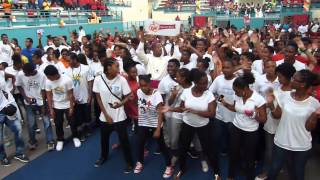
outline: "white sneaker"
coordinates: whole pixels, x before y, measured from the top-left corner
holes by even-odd
[[[255,176],[255,180],[263,180],[267,179],[267,176],[263,177],[261,177],[257,176],[256,178]]]
[[[63,148],[63,146],[64,142],[62,141],[57,141],[56,149],[57,151],[61,151]]]
[[[163,175],[163,178],[168,179],[166,178],[170,178],[173,174],[173,168],[171,166],[167,166],[165,171]]]
[[[142,170],[143,169],[143,165],[139,162],[137,162],[135,167],[134,172],[135,174],[139,174]]]
[[[207,162],[204,160],[201,161],[202,171],[204,172],[208,172],[209,168]]]
[[[81,141],[77,138],[73,138],[74,146],[77,148],[81,146]]]

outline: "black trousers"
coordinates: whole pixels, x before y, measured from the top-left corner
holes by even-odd
[[[74,138],[78,138],[79,136],[78,134],[76,121],[73,118],[69,117],[68,111],[69,113],[69,109],[54,109],[55,115],[55,119],[54,119],[56,130],[57,140],[59,141],[63,141],[64,139],[64,133],[63,126],[64,118],[65,116],[70,126],[71,131],[72,133],[72,137]]]
[[[89,104],[77,104],[75,106],[75,110],[74,115],[73,117],[77,127],[82,126],[82,132],[80,133],[87,133],[85,132],[89,130],[88,129],[90,121],[90,108]]]
[[[138,162],[144,163],[144,149],[147,138],[153,137],[153,133],[155,132],[156,128],[139,126],[138,129],[137,136],[138,134]],[[163,132],[162,128],[161,131],[160,138],[157,139],[157,142],[159,146],[165,161],[166,166],[170,166],[171,164],[171,160],[170,156],[169,151],[164,141]]]
[[[215,174],[220,174],[218,163],[217,153],[215,153],[215,148],[212,147],[213,140],[212,136],[210,134],[210,129],[211,129],[209,124],[202,127],[193,127],[185,123],[182,123],[180,135],[180,145],[179,154],[180,170],[185,171],[186,169],[186,162],[187,152],[190,146],[190,144],[195,134],[196,133],[197,133],[204,155],[206,155],[208,159],[209,164],[213,169]]]
[[[107,159],[108,158],[109,150],[109,141],[112,131],[116,131],[118,135],[119,139],[122,149],[125,160],[127,164],[132,166],[133,164],[130,145],[128,135],[127,129],[127,125],[125,121],[120,121],[122,122],[112,123],[114,124],[109,124],[105,122],[100,122],[100,134],[101,154],[101,158]]]
[[[230,127],[230,142],[229,146],[230,150],[229,155],[230,153],[229,164],[229,176],[227,177],[234,179],[236,171],[236,168],[243,164],[244,166],[244,170],[245,176],[247,180],[254,180],[255,178],[255,165],[254,163],[256,155],[258,141],[259,137],[258,130],[253,132],[250,132],[244,131],[238,128],[232,124]]]
[[[96,97],[95,93],[93,96],[94,104],[93,103],[94,107],[94,113],[96,125],[99,125],[100,123],[100,119],[99,119],[101,111],[96,98]]]

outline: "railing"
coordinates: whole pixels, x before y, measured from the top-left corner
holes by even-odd
[[[130,7],[132,6],[132,2],[130,1],[116,0],[106,0],[106,6],[117,6],[126,7]]]
[[[3,28],[13,27],[20,26],[40,26],[44,25],[49,26],[54,25],[58,25],[63,22],[65,24],[79,24],[88,23],[88,20],[94,12],[100,19],[101,17],[101,22],[120,21],[122,20],[122,11],[115,11],[111,10],[105,11],[91,11],[93,10],[88,11],[68,10],[53,10],[49,11],[37,10],[12,10],[10,15],[5,15],[4,11],[0,10],[0,29]]]

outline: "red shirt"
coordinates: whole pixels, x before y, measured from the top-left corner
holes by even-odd
[[[130,88],[133,96],[129,98],[131,99],[126,103],[124,107],[128,117],[132,119],[137,120],[138,118],[138,108],[137,101],[138,103],[137,90],[139,89],[139,85],[137,81],[138,80],[130,80],[127,78],[126,78]]]
[[[306,57],[302,56],[299,54],[297,54],[295,59],[305,64],[308,64],[309,62],[309,61]],[[283,60],[285,58],[284,54],[280,53],[276,53],[278,54],[272,56],[272,61],[276,61]]]
[[[272,56],[272,61],[278,61],[284,59],[284,55],[282,53],[278,53]]]

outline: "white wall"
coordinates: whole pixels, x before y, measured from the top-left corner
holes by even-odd
[[[181,21],[182,20],[188,20],[188,17],[192,15],[192,12],[178,12],[172,13],[174,12],[167,13],[169,12],[164,13],[163,11],[152,11],[152,19],[157,20],[175,20],[175,19],[177,16],[178,15]]]
[[[311,9],[312,14],[312,18],[320,18],[320,9]]]
[[[122,11],[123,22],[124,21],[142,21],[148,19],[148,13],[149,9],[148,0],[131,0],[132,7],[110,7],[110,8],[118,11]]]

